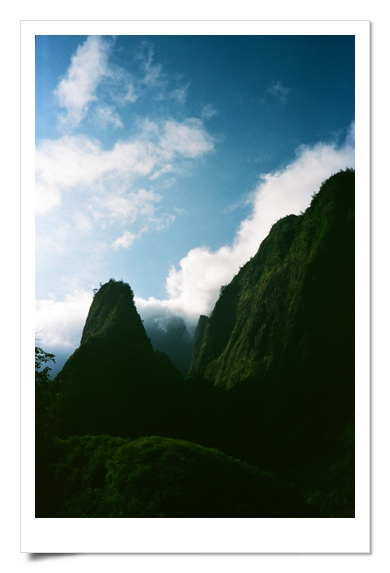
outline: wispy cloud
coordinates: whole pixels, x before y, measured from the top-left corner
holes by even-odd
[[[78,125],[82,120],[87,112],[90,103],[96,99],[96,91],[98,86],[103,79],[109,75],[108,61],[109,51],[113,42],[99,36],[89,36],[85,42],[79,47],[71,60],[71,64],[66,75],[60,82],[55,92],[59,105],[66,111],[59,117],[63,126],[72,128]]]
[[[137,135],[126,141],[119,141],[109,150],[103,149],[99,141],[83,136],[66,136],[56,140],[46,140],[39,143],[36,150],[36,215],[44,215],[61,204],[61,197],[64,192],[79,192],[88,190],[95,195],[103,191],[110,197],[127,192],[131,184],[139,177],[148,176],[153,179],[168,172],[183,159],[196,159],[212,151],[214,147],[214,141],[199,119],[189,119],[182,122],[171,120],[160,122],[151,121],[145,122]]]
[[[162,197],[154,192],[141,189],[136,192],[131,192],[125,195],[113,194],[107,196],[103,196],[100,202],[101,207],[107,212],[109,218],[123,220],[132,223],[139,217],[150,218],[154,212],[154,204],[161,201]]]
[[[177,103],[184,104],[187,98],[190,82],[187,81],[183,83],[181,77],[168,75],[163,69],[162,65],[155,61],[154,48],[151,42],[147,41],[143,41],[134,60],[138,63],[137,88],[139,93],[148,92],[152,92],[155,99],[160,100],[173,100]]]
[[[77,49],[71,60],[70,66],[54,92],[57,101],[62,111],[59,115],[60,128],[69,133],[76,129],[91,111],[91,117],[103,128],[123,128],[123,120],[114,106],[122,107],[134,103],[146,95],[156,100],[171,100],[183,105],[187,98],[190,82],[183,81],[181,77],[167,74],[160,63],[155,61],[154,50],[151,42],[143,41],[133,61],[133,72],[113,62],[110,58],[115,41],[114,37],[89,36]]]
[[[142,83],[148,86],[157,87],[155,86],[161,87],[165,81],[164,78],[161,64],[154,62],[154,49],[151,43],[147,41],[143,41],[137,54],[136,58],[140,63],[140,67],[142,74]]]
[[[127,230],[125,230],[122,236],[117,238],[112,245],[114,249],[122,248],[127,249],[131,247],[136,240],[140,239],[142,235],[152,230],[157,231],[162,231],[168,229],[173,224],[176,219],[178,209],[175,213],[164,213],[160,214],[156,213],[154,207],[148,205],[147,208],[148,212],[148,216],[143,218],[143,224],[139,231],[135,234]]]
[[[207,104],[202,107],[201,114],[201,118],[204,120],[208,120],[217,115],[218,115],[218,113],[216,109],[210,104]]]
[[[263,103],[270,102],[276,102],[281,105],[286,105],[288,101],[289,96],[291,89],[283,85],[282,81],[278,80],[269,85],[260,101]]]
[[[115,128],[123,128],[124,125],[119,115],[112,106],[98,106],[95,110],[94,114],[97,121],[101,127],[106,128],[111,126]]]

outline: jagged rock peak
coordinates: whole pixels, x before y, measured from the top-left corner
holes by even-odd
[[[138,345],[142,343],[143,346],[151,346],[146,334],[140,317],[136,309],[134,302],[134,295],[130,286],[122,281],[118,281],[112,279],[103,285],[95,293],[82,334],[81,346],[93,339],[99,338],[110,339],[114,338],[130,341]]]

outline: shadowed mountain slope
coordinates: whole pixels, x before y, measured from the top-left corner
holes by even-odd
[[[208,323],[196,364],[196,371],[213,381],[216,385],[229,389],[238,382],[259,375],[284,371],[305,372],[314,367],[316,373],[323,368],[335,370],[340,367],[353,374],[354,298],[354,172],[347,171],[337,174],[324,183],[319,193],[314,196],[310,208],[301,216],[290,215],[275,224],[255,255],[223,290]]]
[[[169,414],[174,404],[178,384],[182,383],[182,377],[165,354],[154,351],[135,307],[131,287],[121,281],[111,280],[100,288],[93,300],[82,335],[80,346],[68,360],[54,382],[59,397],[58,404],[61,435],[108,433],[114,435],[137,435],[159,431],[168,431],[172,418]]]
[[[327,452],[345,452],[345,437],[354,431],[354,335],[355,331],[354,304],[354,171],[347,170],[334,175],[323,184],[304,215],[286,217],[275,224],[255,255],[223,290],[208,322],[196,365],[196,372],[221,388],[229,390],[221,408],[218,427],[220,448],[257,464],[266,463],[283,466],[295,464]],[[348,455],[353,458],[353,446],[348,437]]]

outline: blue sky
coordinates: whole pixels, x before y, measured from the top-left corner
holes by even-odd
[[[51,350],[73,350],[78,344],[94,289],[112,277],[131,284],[140,316],[178,314],[194,325],[200,313],[209,314],[221,288],[254,253],[274,222],[283,215],[303,211],[323,180],[340,169],[354,166],[355,73],[354,66],[354,36],[36,36],[36,327],[43,346]]]

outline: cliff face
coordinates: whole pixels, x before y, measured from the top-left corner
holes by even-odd
[[[209,320],[196,364],[196,371],[223,388],[229,389],[242,380],[268,375],[314,375],[325,368],[329,376],[340,375],[339,369],[353,373],[354,317],[354,172],[342,172],[329,179],[313,199],[310,208],[301,216],[289,216],[276,223],[252,260],[245,265],[229,285],[225,287]]]
[[[87,318],[79,347],[68,360],[54,381],[62,399],[59,404],[62,423],[62,435],[86,433],[90,434],[105,433],[113,435],[138,435],[143,432],[156,431],[169,426],[170,395],[176,391],[177,384],[181,382],[181,376],[166,355],[154,351],[135,307],[131,288],[123,282],[111,280],[96,293]]]
[[[227,390],[223,413],[218,424],[220,448],[259,464],[265,463],[289,465],[321,455],[345,457],[350,465],[345,475],[353,473],[353,449],[355,360],[354,341],[355,325],[354,266],[354,172],[348,171],[336,174],[325,182],[304,214],[285,218],[276,223],[256,254],[224,289],[210,317],[196,364],[196,374],[204,377],[219,388]]]

